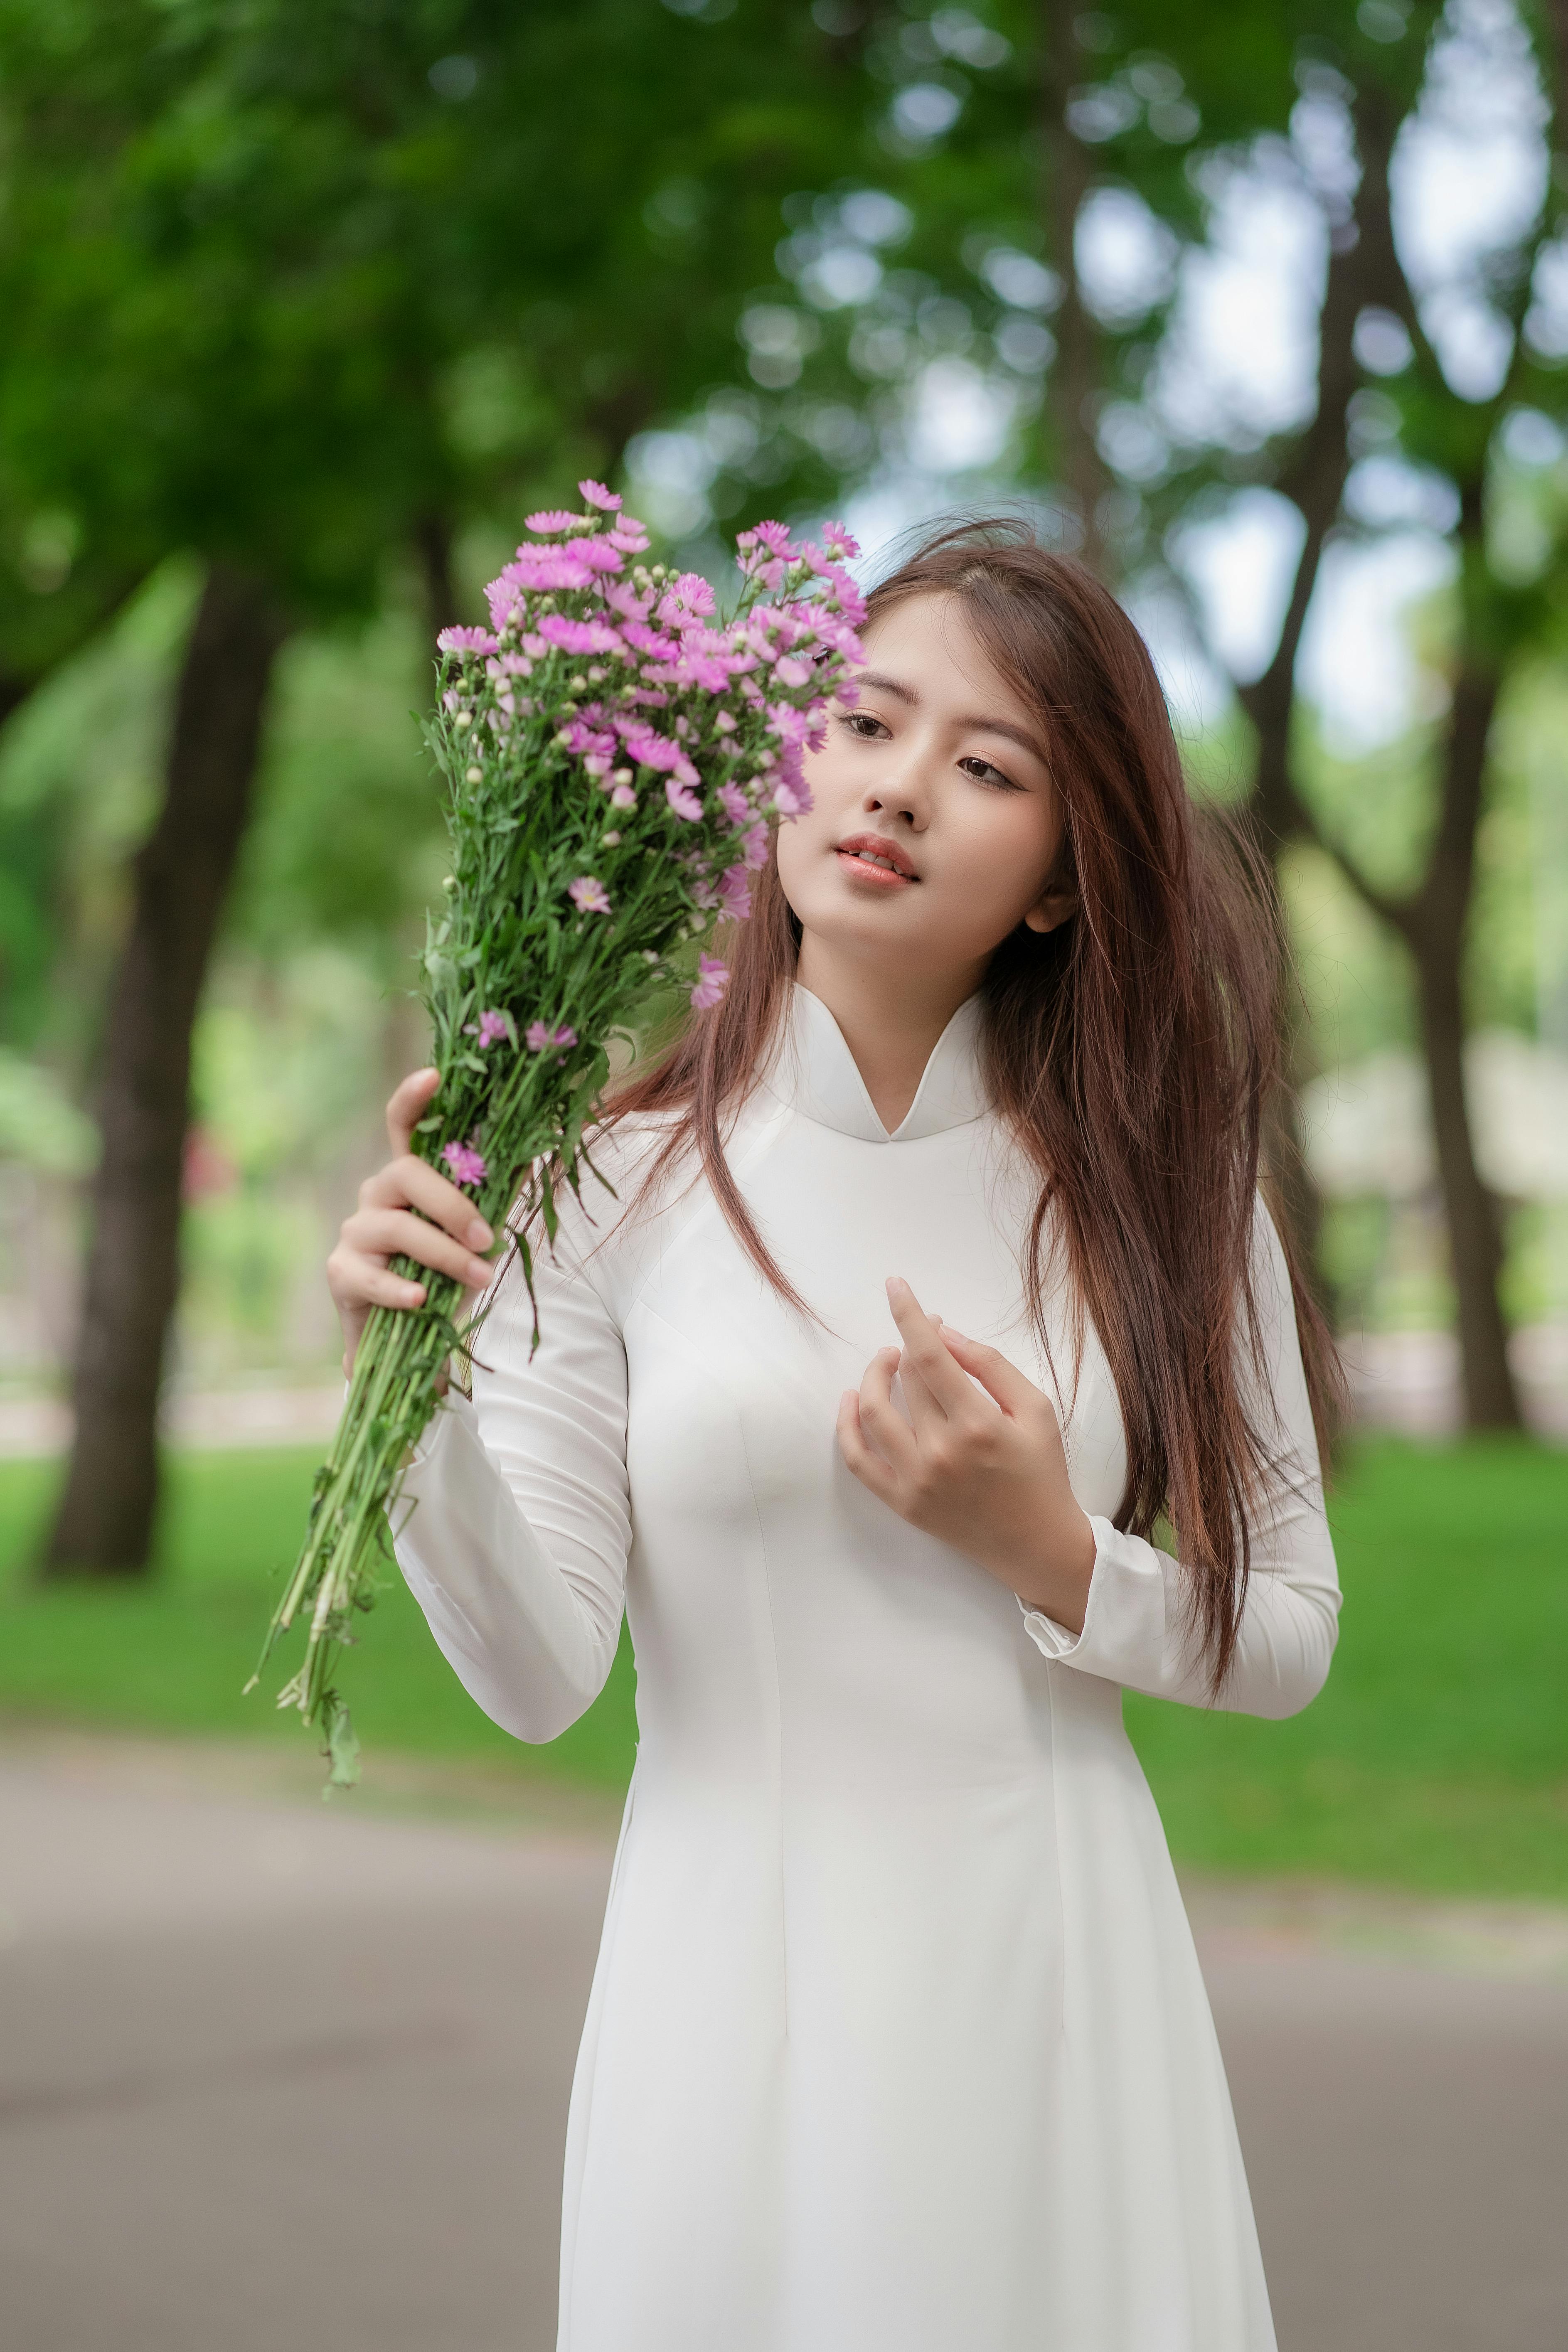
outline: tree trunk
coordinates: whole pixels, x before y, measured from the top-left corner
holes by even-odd
[[[1499,1293],[1504,1245],[1497,1204],[1478,1171],[1463,1076],[1463,954],[1490,733],[1500,682],[1489,663],[1465,659],[1455,681],[1447,742],[1441,814],[1426,876],[1400,926],[1416,964],[1419,1011],[1437,1164],[1450,1244],[1451,1270],[1456,1290],[1467,1427],[1474,1429],[1520,1429],[1523,1417],[1507,1352],[1507,1327]]]
[[[178,1285],[178,1235],[193,1027],[213,943],[247,821],[270,675],[285,630],[257,583],[219,564],[210,571],[179,679],[168,758],[165,802],[153,834],[135,859],[133,913],[109,1011],[99,1112],[102,1141],[74,1378],[76,1433],[63,1496],[44,1559],[44,1574],[133,1575],[149,1562],[158,1487],[156,1416],[165,1344]]]
[[[1477,1169],[1463,1080],[1464,1021],[1458,958],[1441,950],[1417,954],[1418,998],[1435,1141],[1457,1299],[1466,1425],[1472,1430],[1514,1430],[1522,1426],[1521,1405],[1507,1352],[1507,1328],[1498,1291],[1504,1253],[1496,1203]]]
[[[1076,7],[1062,0],[1043,0],[1040,11],[1039,129],[1044,171],[1041,203],[1049,257],[1060,274],[1064,292],[1054,322],[1058,352],[1049,378],[1056,434],[1058,479],[1082,529],[1079,560],[1098,573],[1105,568],[1100,509],[1109,479],[1096,444],[1092,402],[1101,382],[1095,327],[1084,302],[1076,268],[1076,226],[1093,174],[1089,153],[1068,125],[1067,110],[1073,76]]]
[[[459,620],[452,567],[452,533],[447,517],[431,509],[418,519],[415,528],[415,542],[424,585],[427,623],[431,637]]]

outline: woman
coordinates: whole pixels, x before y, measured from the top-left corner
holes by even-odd
[[[584,1195],[541,1267],[537,1355],[521,1279],[494,1276],[470,1202],[405,1149],[436,1081],[417,1073],[392,1098],[393,1163],[367,1185],[330,1268],[351,1354],[370,1306],[424,1295],[387,1267],[395,1252],[498,1289],[472,1389],[437,1417],[407,1474],[397,1556],[441,1646],[478,1703],[521,1738],[553,1738],[603,1687],[626,1607],[637,1652],[640,1740],[574,2092],[567,2150],[559,2345],[577,2352],[1262,2352],[1274,2336],[1220,2056],[1160,1821],[1121,1724],[1121,1687],[1280,1717],[1307,1704],[1327,1674],[1339,1602],[1313,1426],[1326,1352],[1256,1190],[1259,1118],[1270,1072],[1272,954],[1252,892],[1226,886],[1198,834],[1152,662],[1109,593],[1006,523],[940,536],[871,595],[865,672],[810,765],[813,812],[780,831],[752,921],[736,934],[730,994],[610,1105]],[[1164,1514],[1182,1562],[1148,1540]]]

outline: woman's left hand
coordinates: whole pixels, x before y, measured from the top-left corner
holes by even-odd
[[[1094,1529],[1071,1491],[1057,1414],[1046,1395],[994,1348],[972,1341],[926,1315],[907,1283],[895,1276],[887,1284],[891,1310],[905,1347],[881,1349],[868,1366],[859,1391],[845,1391],[837,1424],[841,1450],[852,1473],[903,1519],[954,1547],[1069,1632],[1081,1632],[1095,1559]],[[908,1420],[892,1401],[891,1381],[901,1372]]]

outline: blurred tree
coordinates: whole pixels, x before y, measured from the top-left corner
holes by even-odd
[[[1564,420],[1563,141],[1527,68],[1533,41],[1549,87],[1560,79],[1568,14],[1402,0],[1321,0],[1246,14],[1206,3],[1179,15],[1134,0],[1110,12],[1001,0],[989,16],[822,0],[840,37],[859,27],[869,76],[887,92],[879,124],[901,218],[883,229],[844,184],[796,203],[798,228],[779,252],[791,312],[772,305],[752,373],[765,388],[773,352],[809,354],[814,395],[860,377],[895,439],[937,368],[963,364],[973,389],[1012,407],[1012,463],[1061,539],[1128,589],[1173,584],[1204,622],[1184,557],[1193,531],[1265,489],[1290,509],[1298,534],[1281,628],[1261,676],[1234,683],[1255,740],[1246,820],[1276,859],[1296,840],[1318,844],[1411,957],[1447,1226],[1469,1425],[1510,1428],[1520,1421],[1500,1296],[1501,1220],[1479,1172],[1461,1076],[1468,925],[1498,708],[1508,684],[1559,632],[1568,543],[1549,514],[1523,576],[1497,520],[1521,419]],[[1414,819],[1413,869],[1391,881],[1307,781],[1298,656],[1328,549],[1415,525],[1447,537],[1457,562],[1447,713],[1432,733],[1426,814]],[[1257,202],[1282,194],[1317,222],[1316,385],[1293,418],[1258,421],[1216,380],[1197,383],[1183,308],[1194,257],[1247,191]],[[1400,142],[1490,86],[1512,91],[1513,129],[1542,162],[1542,199],[1437,281],[1395,231],[1391,180]],[[799,362],[754,442],[763,450],[812,432]],[[1278,1139],[1300,1225],[1312,1223],[1305,1168],[1289,1135]],[[1311,272],[1310,245],[1280,270]],[[1459,304],[1468,333],[1443,334]]]
[[[239,13],[215,0],[2,0],[0,108],[6,195],[0,225],[0,419],[11,570],[0,579],[0,677],[27,686],[74,647],[164,554],[190,550],[209,566],[174,703],[164,804],[135,864],[132,922],[104,1034],[98,1104],[103,1139],[75,1384],[77,1441],[47,1559],[54,1570],[137,1571],[147,1562],[157,1487],[154,1410],[178,1273],[178,1207],[192,1023],[247,822],[277,650],[300,625],[371,612],[400,551],[416,557],[433,621],[457,608],[453,545],[468,517],[500,520],[559,498],[566,476],[615,467],[630,434],[734,373],[736,311],[771,270],[782,199],[844,165],[865,133],[858,86],[842,47],[788,0],[742,10],[620,0],[521,13],[491,1],[263,0]]]

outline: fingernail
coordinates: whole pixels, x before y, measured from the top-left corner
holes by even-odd
[[[468,1239],[470,1244],[479,1249],[486,1249],[492,1244],[493,1234],[489,1225],[482,1219],[476,1219],[470,1223],[468,1232]]]

